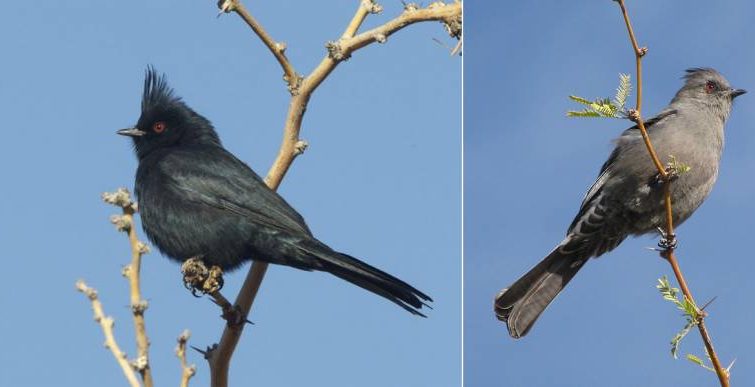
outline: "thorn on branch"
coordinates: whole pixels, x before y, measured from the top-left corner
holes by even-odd
[[[183,276],[183,281],[186,288],[190,290],[195,297],[199,297],[197,293],[208,294],[217,292],[223,287],[224,281],[222,275],[222,269],[217,266],[213,266],[208,269],[200,257],[194,257],[187,260],[182,264],[181,269]]]
[[[235,10],[237,5],[237,0],[220,0],[216,3],[220,11],[219,15],[223,13],[229,13]]]
[[[243,325],[244,323],[248,323],[251,325],[255,325],[245,317],[239,305],[235,305],[231,307],[223,307],[221,316],[226,322],[229,327],[238,326]]]
[[[202,350],[194,346],[191,346],[192,349],[203,355],[204,359],[209,360],[211,359],[213,351],[214,351],[218,348],[218,344],[216,343],[211,346],[207,346],[206,350]]]

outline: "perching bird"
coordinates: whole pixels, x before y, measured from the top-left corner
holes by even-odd
[[[431,298],[403,281],[350,256],[337,252],[315,238],[300,215],[280,196],[268,187],[256,173],[222,146],[218,136],[210,122],[186,105],[169,87],[164,75],[159,76],[153,68],[147,68],[141,106],[142,113],[135,128],[119,130],[118,134],[132,137],[138,164],[135,186],[144,231],[150,240],[165,255],[180,262],[198,256],[208,265],[215,265],[231,271],[250,259],[295,267],[299,269],[325,271],[390,300],[413,314],[422,315],[419,311]]]
[[[649,155],[638,128],[634,126],[625,131],[616,141],[616,147],[603,166],[597,179],[584,197],[580,210],[568,229],[565,239],[537,265],[510,286],[499,293],[495,301],[495,312],[498,318],[506,323],[511,337],[519,338],[527,334],[540,315],[590,258],[599,256],[616,248],[627,236],[652,233],[665,225],[664,185]],[[687,69],[684,86],[679,90],[669,105],[656,116],[644,122],[658,155],[673,155],[675,159],[691,168],[688,172],[680,174],[671,184],[674,224],[681,224],[699,207],[709,194],[717,178],[724,139],[724,125],[730,113],[733,99],[745,93],[745,90],[731,88],[726,79],[715,70],[707,68]]]

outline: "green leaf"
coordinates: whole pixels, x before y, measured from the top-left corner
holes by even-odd
[[[626,74],[619,74],[620,82],[615,96],[613,100],[606,98],[599,98],[592,101],[585,98],[573,95],[568,96],[571,100],[586,107],[585,109],[577,111],[567,111],[567,117],[592,117],[621,118],[626,117],[626,110],[625,105],[628,97],[631,92],[631,85],[630,76]]]
[[[677,158],[673,155],[669,155],[669,161],[666,166],[668,170],[677,175],[681,175],[690,171],[692,167],[682,162],[677,160]]]
[[[687,360],[688,360],[698,365],[703,368],[712,372],[715,372],[715,369],[706,365],[704,361],[698,357],[692,354],[687,354],[686,356]]]
[[[629,74],[619,74],[620,82],[615,96],[613,101],[615,106],[617,106],[621,111],[625,110],[626,101],[631,93],[632,87],[631,82],[631,78]]]
[[[568,111],[567,114],[568,117],[590,117],[588,118],[597,117],[601,117],[601,115],[597,112],[585,109],[586,110],[578,111]]]
[[[570,95],[569,98],[574,101],[581,104],[586,105],[590,105],[592,102],[584,98],[572,95]]]

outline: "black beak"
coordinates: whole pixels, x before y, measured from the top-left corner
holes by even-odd
[[[137,128],[129,128],[125,129],[122,129],[117,131],[116,133],[120,135],[132,137],[138,137],[142,136],[146,134],[144,131],[140,130]]]
[[[730,95],[732,99],[744,94],[748,92],[747,91],[743,89],[731,89],[730,91]]]

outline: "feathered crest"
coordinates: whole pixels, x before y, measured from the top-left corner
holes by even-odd
[[[157,106],[169,104],[169,103],[179,101],[180,98],[173,96],[173,90],[168,86],[166,74],[160,75],[154,67],[149,65],[145,73],[144,87],[142,101],[142,112],[146,111]]]
[[[686,73],[683,77],[683,79],[687,80],[691,78],[697,77],[699,75],[720,75],[715,69],[709,68],[690,68],[686,70],[685,69]]]

